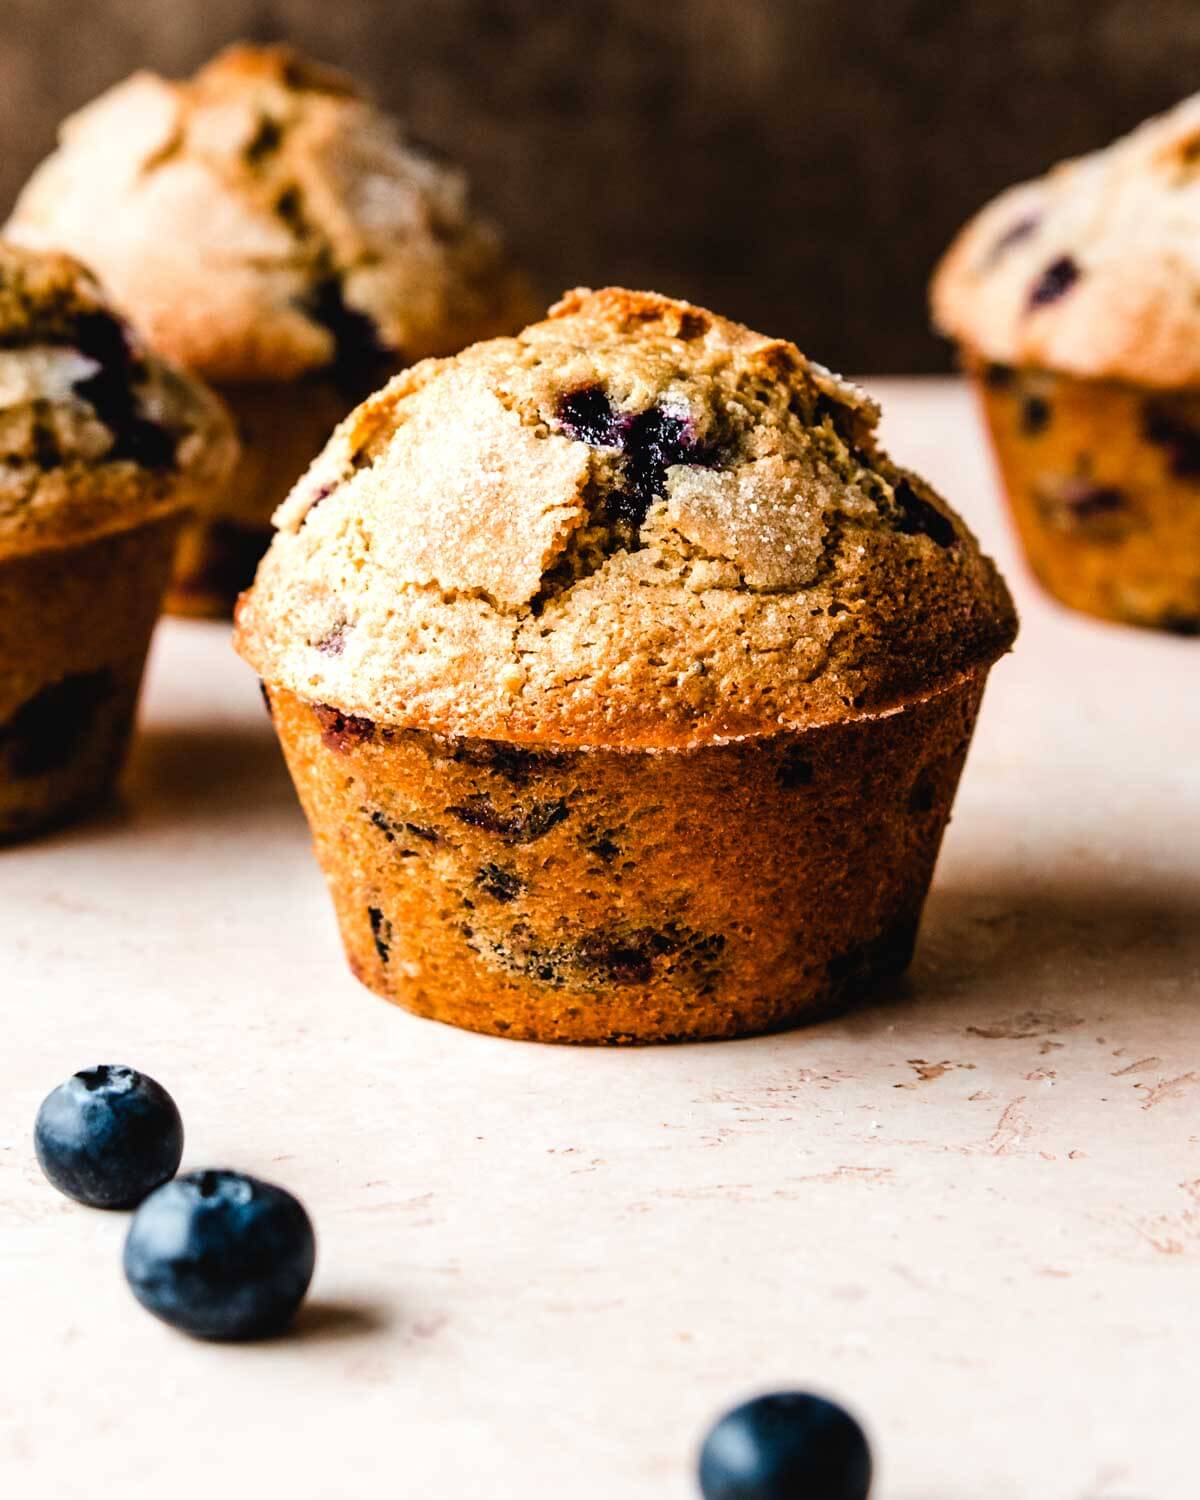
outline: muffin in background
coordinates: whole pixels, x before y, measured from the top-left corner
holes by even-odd
[[[20,839],[103,801],[119,769],[130,733],[146,652],[165,588],[182,513],[225,482],[237,458],[231,421],[220,402],[198,382],[151,356],[110,308],[90,273],[68,257],[23,250],[0,241],[0,840]]]
[[[184,82],[140,71],[65,121],[57,150],[37,169],[18,201],[5,233],[25,245],[67,250],[91,265],[153,348],[214,384],[236,416],[242,442],[241,466],[184,531],[167,608],[182,614],[227,614],[270,539],[270,515],[343,416],[401,366],[519,326],[529,313],[524,283],[511,269],[496,231],[473,211],[463,173],[416,148],[342,73],[307,61],[286,47],[234,46]]]
[[[794,349],[680,301],[612,288],[568,295],[543,323],[401,374],[348,418],[277,515],[278,534],[238,612],[236,647],[260,674],[336,908],[350,965],[365,985],[419,1013],[478,1030],[547,1041],[636,1042],[731,1036],[796,1023],[842,1006],[906,965],[989,666],[1011,645],[1016,621],[1004,585],[962,524],[920,479],[894,466],[875,444],[875,404]]]
[[[959,234],[937,270],[931,287],[934,322],[957,346],[979,392],[1002,478],[1030,564],[1047,589],[1064,603],[1093,615],[1188,635],[1200,635],[1200,94],[1097,153],[1059,165],[1044,178],[1011,188],[983,209]]]

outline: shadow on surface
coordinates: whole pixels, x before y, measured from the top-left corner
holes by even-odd
[[[141,834],[168,824],[213,826],[282,817],[293,819],[299,828],[303,820],[282,755],[269,725],[259,729],[248,726],[202,727],[187,725],[176,728],[152,728],[139,732],[116,792],[82,816],[67,819],[30,839],[0,845],[0,856],[11,850],[95,840],[132,833]]]
[[[393,1321],[391,1310],[380,1304],[313,1299],[302,1306],[288,1335],[289,1339],[301,1339],[308,1343],[342,1341],[385,1331]]]
[[[259,729],[247,726],[151,728],[139,735],[122,786],[121,802],[109,815],[113,821],[138,821],[237,819],[294,806],[294,793],[278,746],[268,724]]]
[[[902,980],[881,990],[867,1005],[828,1025],[862,1034],[901,1024],[906,1019],[936,1020],[939,1009],[951,1010],[979,1035],[1001,1039],[1034,1033],[1070,1012],[1078,1021],[1117,1015],[1126,1007],[1200,1004],[1200,880],[1193,877],[1134,876],[1122,871],[1110,880],[1020,880],[1007,874],[993,885],[942,885],[931,894],[912,966]]]

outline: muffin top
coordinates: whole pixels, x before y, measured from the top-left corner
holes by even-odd
[[[495,230],[471,211],[464,174],[405,144],[396,123],[380,112],[339,72],[308,62],[286,47],[235,46],[184,82],[140,71],[64,122],[57,150],[37,169],[18,201],[5,233],[27,245],[68,250],[94,268],[155,349],[216,382],[279,381],[328,370],[359,400],[398,366],[519,325],[526,311],[524,287],[508,266]]]
[[[1015,635],[1015,617],[1003,582],[960,521],[923,481],[893,465],[875,444],[876,405],[781,340],[767,338],[681,301],[619,289],[571,292],[537,325],[404,372],[347,418],[275,516],[278,532],[238,615],[238,647],[264,678],[347,714],[440,732],[569,745],[671,748],[890,711],[1001,655]]]
[[[65,255],[31,251],[0,241],[0,557],[65,545],[126,528],[197,502],[229,475],[238,454],[231,421],[222,403],[199,382],[146,353],[131,330],[115,315],[89,271]]]
[[[1156,387],[1200,385],[1200,97],[1199,93],[1101,151],[1059,165],[1041,179],[1013,187],[988,204],[958,235],[935,274],[932,287],[933,318],[941,331],[986,360]]]

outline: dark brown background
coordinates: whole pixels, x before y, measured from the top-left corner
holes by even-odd
[[[57,118],[139,64],[185,73],[229,38],[287,38],[364,76],[418,134],[463,159],[548,296],[567,284],[616,281],[684,294],[797,342],[827,363],[856,372],[939,368],[947,356],[926,330],[923,286],[932,261],[959,221],[997,188],[1109,137],[1200,85],[1199,0],[900,0],[590,0],[583,4],[498,0],[0,0],[0,205],[6,205],[29,169],[50,146]]]

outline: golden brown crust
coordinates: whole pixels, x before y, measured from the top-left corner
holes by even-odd
[[[942,332],[989,361],[1172,389],[1200,384],[1200,97],[1195,95],[1099,152],[1058,165],[1043,178],[1012,187],[982,209],[956,237],[931,283],[934,321]]]
[[[276,517],[280,531],[239,614],[238,647],[267,681],[386,724],[522,741],[595,746],[685,746],[880,713],[951,683],[1008,649],[1016,622],[1004,585],[961,522],[922,480],[895,467],[874,442],[875,404],[780,340],[767,338],[682,301],[611,288],[569,293],[542,324],[401,374],[345,422]]]
[[[145,351],[112,310],[91,274],[63,255],[32,252],[0,241],[0,556],[26,554],[137,525],[202,501],[227,478],[237,454],[228,413],[213,393]]]
[[[1112,382],[1084,381],[1043,372],[975,364],[974,375],[1008,497],[1031,567],[1048,589],[1063,602],[1093,615],[1188,635],[1200,635],[1200,393],[1153,391]]]
[[[383,371],[519,325],[526,313],[528,292],[507,261],[495,229],[472,209],[464,174],[421,153],[344,75],[305,60],[289,48],[235,46],[187,80],[173,81],[140,71],[64,123],[58,150],[41,165],[21,195],[6,231],[26,244],[67,248],[93,266],[156,350],[216,382],[283,381],[329,366],[365,379],[355,366],[370,366],[369,390]]]
[[[350,966],[365,985],[424,1016],[509,1037],[560,1042],[651,1042],[732,1036],[806,1022],[863,997],[876,981],[899,974],[908,962],[924,897],[975,718],[985,673],[889,717],[681,753],[577,751],[387,729],[271,687],[269,703],[334,899]]]

